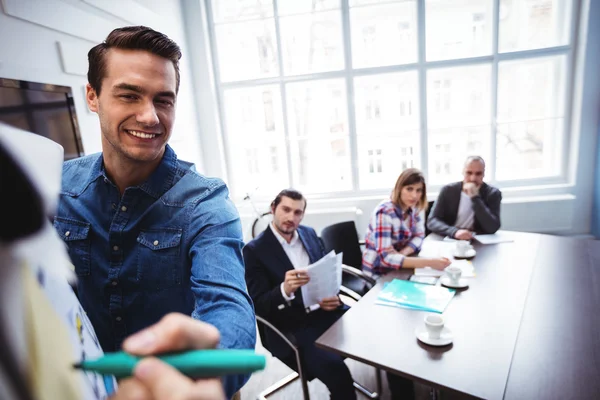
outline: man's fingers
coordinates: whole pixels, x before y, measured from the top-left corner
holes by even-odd
[[[221,400],[225,398],[221,381],[217,378],[206,379],[194,382],[180,373],[174,368],[154,358],[148,358],[141,361],[135,368],[134,373],[136,378],[149,389],[153,399],[194,400]]]
[[[110,397],[110,400],[152,400],[153,398],[152,394],[149,391],[144,384],[143,384],[138,380],[134,378],[130,378],[119,381],[118,389],[115,395]]]
[[[189,391],[192,384],[191,380],[181,374],[173,367],[154,358],[148,358],[139,362],[134,371],[135,377],[147,387],[155,399],[183,399],[185,393]]]
[[[215,348],[219,342],[220,338],[218,330],[214,326],[200,321],[194,320],[182,314],[176,313],[170,313],[164,317],[157,323],[143,330],[128,338],[123,344],[124,350],[130,353],[141,355],[155,354],[165,352],[192,349],[196,349]]]

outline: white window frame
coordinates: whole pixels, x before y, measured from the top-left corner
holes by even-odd
[[[419,81],[420,131],[420,140],[417,151],[420,161],[420,169],[428,179],[429,172],[427,122],[427,71],[435,69],[480,64],[492,64],[491,91],[491,114],[490,159],[486,159],[486,182],[503,189],[516,190],[525,188],[529,191],[538,187],[543,190],[556,185],[563,185],[569,183],[569,156],[571,152],[571,130],[573,110],[576,51],[577,51],[581,0],[573,0],[567,44],[542,49],[522,50],[506,53],[498,53],[500,0],[493,0],[492,33],[492,55],[437,61],[426,61],[425,56],[426,45],[425,28],[425,0],[417,0],[417,43],[418,59],[416,63],[388,66],[353,69],[352,62],[350,19],[350,10],[348,0],[341,0],[342,34],[344,49],[344,70],[292,76],[284,76],[277,1],[273,0],[275,30],[278,54],[279,75],[274,77],[231,82],[221,82],[220,75],[218,51],[211,5],[212,0],[204,0],[213,70],[224,151],[226,170],[231,171],[226,121],[224,117],[223,92],[228,89],[258,86],[272,84],[279,85],[282,101],[282,109],[288,169],[288,178],[290,186],[295,186],[289,142],[286,83],[343,78],[346,85],[348,116],[348,128],[352,177],[352,189],[348,191],[320,193],[307,193],[309,198],[368,197],[389,193],[389,189],[360,190],[359,185],[359,167],[357,143],[356,120],[354,104],[354,78],[403,71],[417,71]],[[495,176],[496,132],[497,134],[498,67],[499,63],[505,61],[546,57],[557,55],[566,55],[565,88],[563,132],[561,143],[557,143],[562,154],[559,175],[552,177],[507,180],[497,181]],[[428,191],[437,192],[442,185],[428,185]],[[244,195],[232,188],[236,198]],[[273,194],[265,195],[264,201]],[[395,182],[390,182],[391,188]]]

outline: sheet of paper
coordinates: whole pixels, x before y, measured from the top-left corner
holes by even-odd
[[[308,283],[301,287],[302,294],[305,307],[310,308],[321,301],[323,298],[335,296],[339,293],[342,277],[342,253],[336,255],[333,250],[321,259],[305,268],[310,279]]]
[[[469,278],[476,276],[474,267],[471,261],[465,260],[455,260],[449,265],[458,267],[461,269],[462,273],[461,277]],[[439,277],[445,274],[444,271],[437,270],[430,267],[423,268],[414,268],[414,275],[419,276]]]
[[[419,253],[419,257],[430,258],[437,258],[442,257],[451,258],[455,247],[455,243],[440,241],[433,241],[435,240],[428,241],[424,241],[420,252]]]
[[[510,234],[506,232],[499,231],[494,234],[489,234],[475,235],[473,238],[482,244],[486,245],[487,244],[494,244],[508,242],[513,242],[514,240]]]

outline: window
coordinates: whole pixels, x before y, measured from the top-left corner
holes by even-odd
[[[465,157],[478,154],[487,160],[486,180],[502,186],[542,184],[563,181],[566,175],[567,127],[569,123],[574,40],[571,22],[577,0],[206,0],[230,183],[234,197],[258,186],[265,193],[292,186],[306,193],[353,193],[373,190],[388,191],[402,170],[413,166],[422,169],[431,188],[459,179]]]

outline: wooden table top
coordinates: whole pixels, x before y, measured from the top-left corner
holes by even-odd
[[[545,351],[556,346],[562,337],[556,329],[564,331],[564,325],[549,316],[562,307],[556,295],[565,290],[563,276],[569,280],[568,285],[575,294],[582,274],[596,278],[585,281],[590,293],[574,299],[572,303],[576,310],[582,308],[590,319],[562,316],[586,328],[586,343],[595,340],[596,355],[586,354],[590,370],[598,376],[599,322],[592,322],[591,304],[599,305],[600,273],[590,271],[600,258],[600,246],[592,253],[586,243],[595,241],[577,240],[527,233],[512,232],[514,242],[483,246],[475,243],[477,254],[473,261],[477,276],[470,279],[469,289],[457,293],[443,314],[448,328],[453,331],[453,344],[437,348],[423,344],[416,339],[415,328],[423,326],[424,312],[383,306],[374,304],[384,282],[397,278],[407,279],[413,270],[395,271],[381,278],[378,284],[316,341],[318,346],[337,353],[438,388],[449,389],[475,398],[502,399],[506,391],[509,398],[549,398],[539,393],[555,395],[556,391],[536,391],[536,385],[547,384],[549,379],[536,380],[542,360],[546,364],[557,360],[557,353]],[[549,327],[553,328],[545,342],[538,341],[536,315],[545,315]],[[578,255],[581,271],[559,272],[574,261],[574,254]],[[579,355],[566,348],[560,359],[568,359],[572,364]],[[561,368],[556,367],[551,375],[557,385],[560,380]],[[532,361],[527,354],[531,352],[539,359]],[[543,272],[551,264],[552,274]]]

